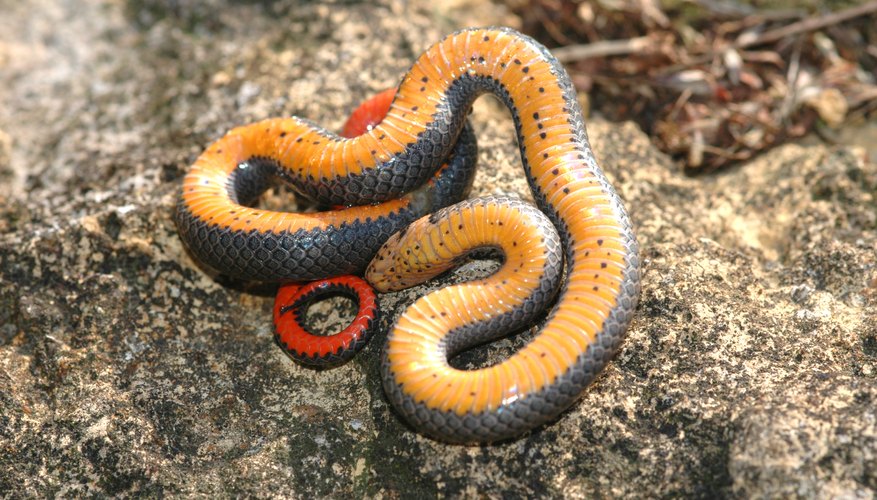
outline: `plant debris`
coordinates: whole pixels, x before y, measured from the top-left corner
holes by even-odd
[[[746,159],[786,140],[815,130],[829,140],[838,126],[870,118],[877,114],[877,0],[831,11],[799,8],[761,10],[734,0],[665,1],[649,0],[508,0],[511,7],[524,20],[524,30],[547,44],[566,66],[578,88],[591,96],[591,106],[612,120],[635,120],[662,150],[681,160],[689,173],[709,171]]]

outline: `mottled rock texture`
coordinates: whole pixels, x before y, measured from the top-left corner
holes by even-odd
[[[877,486],[877,169],[860,150],[791,144],[720,174],[688,179],[633,126],[592,120],[589,128],[597,155],[629,207],[643,247],[645,270],[641,307],[620,354],[580,401],[556,422],[510,443],[478,447],[449,446],[424,438],[407,427],[387,404],[378,376],[382,332],[349,364],[324,372],[298,367],[271,343],[271,290],[206,275],[184,252],[170,217],[185,168],[209,142],[233,126],[276,115],[302,115],[336,130],[358,101],[395,83],[422,48],[463,24],[510,22],[496,6],[456,2],[451,10],[430,2],[339,2],[329,8],[316,2],[0,0],[0,448],[0,491],[11,496],[173,494],[288,496],[518,496],[873,497]],[[493,102],[482,99],[473,117],[482,148],[476,191],[526,193],[508,115]],[[465,354],[460,366],[495,361],[526,340],[526,335]],[[381,298],[389,321],[425,287]],[[315,307],[314,316],[330,327],[339,320],[334,308]],[[479,271],[479,262],[453,278]],[[266,203],[287,203],[273,194]]]

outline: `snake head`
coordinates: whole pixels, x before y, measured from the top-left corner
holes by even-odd
[[[401,289],[393,286],[392,279],[395,268],[395,260],[393,256],[392,249],[397,246],[400,239],[400,231],[390,237],[381,247],[369,264],[365,272],[364,277],[367,282],[379,292],[384,293]]]
[[[377,291],[384,293],[406,289],[421,284],[454,266],[454,261],[442,258],[435,252],[434,243],[430,238],[430,231],[434,232],[434,226],[427,215],[391,236],[381,247],[366,269],[365,278]]]

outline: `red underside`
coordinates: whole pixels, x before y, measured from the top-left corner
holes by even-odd
[[[375,293],[369,284],[362,279],[354,276],[343,276],[304,284],[286,284],[281,286],[276,297],[273,311],[275,328],[281,342],[298,355],[322,358],[339,353],[351,348],[355,342],[365,336],[370,325],[377,317],[377,301]],[[297,308],[281,311],[286,307],[290,306],[302,297],[324,289],[333,289],[339,287],[351,289],[356,293],[359,309],[354,320],[341,332],[327,336],[316,335],[307,331],[298,321]]]

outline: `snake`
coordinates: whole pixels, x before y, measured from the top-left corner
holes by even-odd
[[[402,289],[443,274],[479,252],[490,251],[501,261],[498,270],[486,277],[445,287],[418,298],[393,320],[381,352],[381,381],[388,401],[413,429],[436,439],[456,443],[483,443],[513,439],[554,421],[577,400],[616,353],[633,318],[641,290],[640,249],[623,202],[599,166],[590,145],[576,91],[565,69],[544,45],[509,27],[466,28],[448,35],[419,56],[402,79],[383,120],[356,137],[344,138],[301,117],[273,118],[238,127],[204,149],[184,178],[175,221],[184,244],[199,262],[221,273],[250,281],[303,282],[350,274],[363,276],[379,293]],[[474,101],[483,94],[494,94],[510,111],[533,204],[500,195],[465,200],[476,150],[467,118]],[[473,369],[455,368],[450,362],[457,353],[529,327],[535,321],[537,331],[526,344],[500,363]],[[321,206],[338,208],[314,213],[279,212],[256,208],[253,201],[277,179]]]

